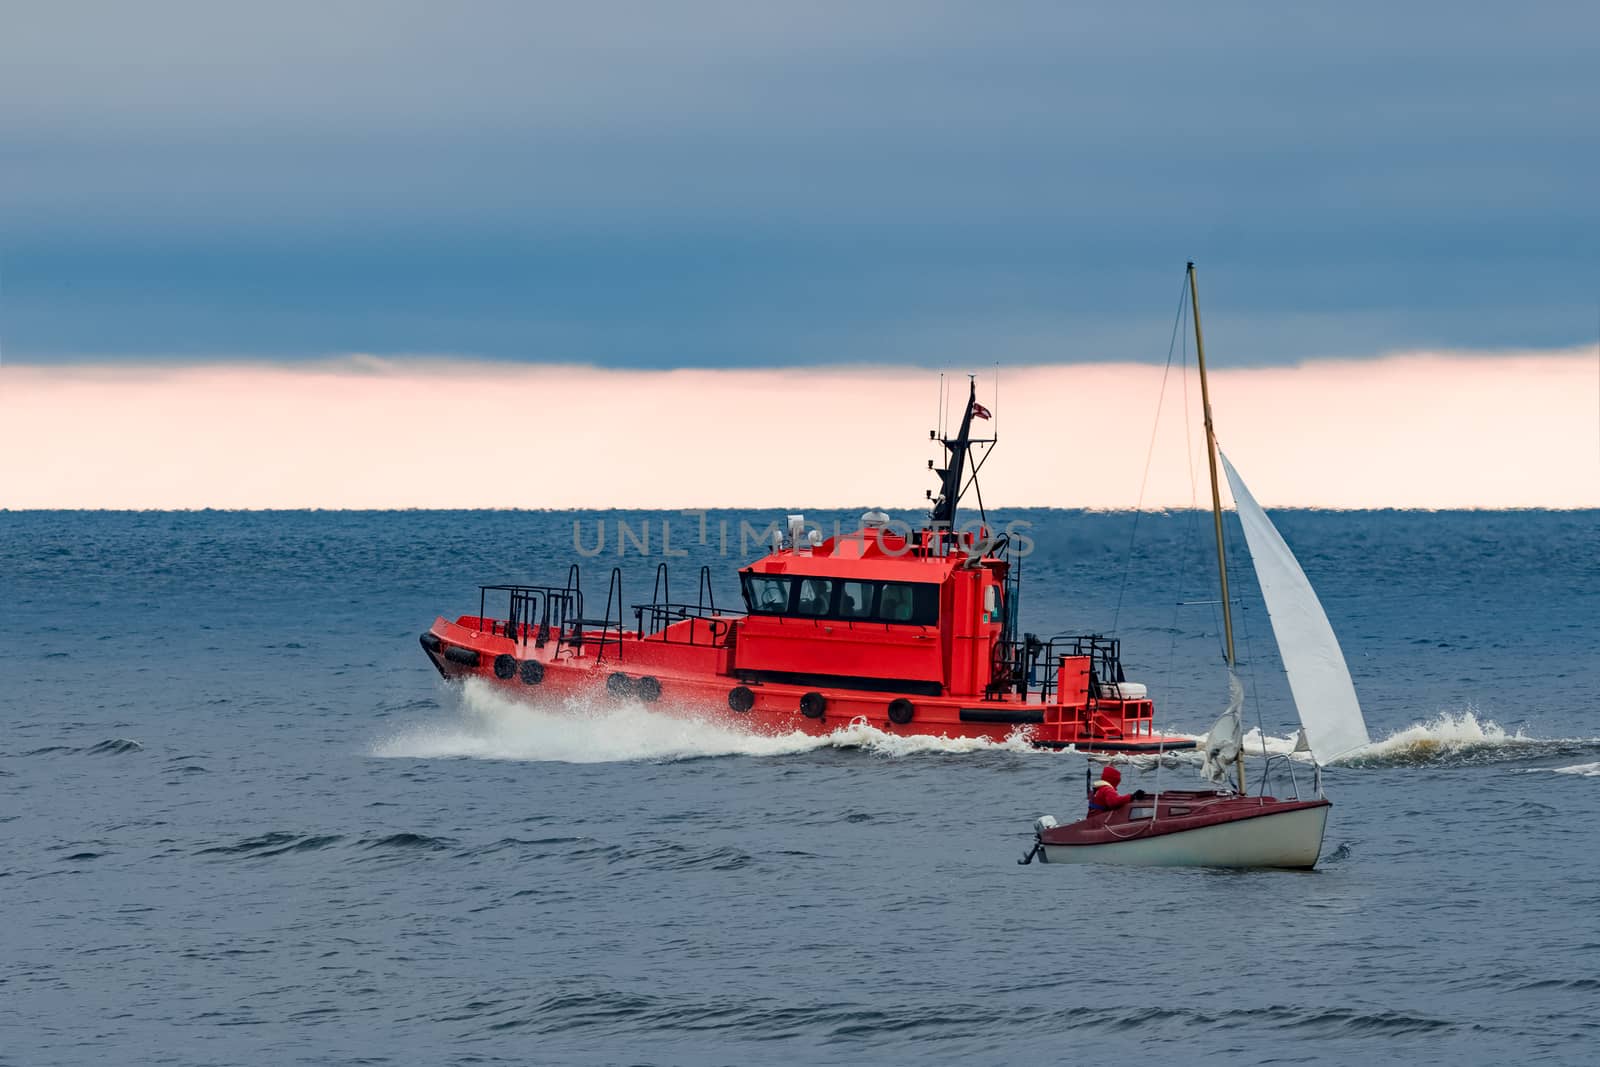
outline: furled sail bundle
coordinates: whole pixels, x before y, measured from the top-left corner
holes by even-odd
[[[1230,695],[1229,705],[1198,745],[1202,758],[1200,773],[1207,780],[1217,784],[1225,784],[1234,765],[1241,755],[1242,733],[1242,710],[1244,699],[1243,687],[1236,674],[1231,669],[1228,674]]]

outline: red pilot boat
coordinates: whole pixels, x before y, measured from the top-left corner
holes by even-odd
[[[603,615],[587,614],[577,565],[561,586],[483,586],[478,614],[438,620],[420,638],[425,654],[446,679],[477,678],[530,698],[587,693],[603,699],[634,701],[669,714],[721,715],[760,731],[825,733],[858,720],[890,733],[1005,739],[1021,730],[1035,745],[1115,752],[1147,752],[1195,747],[1192,739],[1155,733],[1153,704],[1144,687],[1124,678],[1118,640],[1097,635],[1040,637],[1018,633],[1021,556],[1006,533],[991,534],[985,520],[965,531],[956,524],[958,502],[972,484],[995,439],[971,437],[973,418],[989,419],[972,388],[956,437],[932,435],[947,450],[939,494],[921,530],[890,522],[882,512],[867,512],[858,531],[824,540],[795,515],[772,552],[740,572],[744,611],[720,609],[713,600],[709,568],[701,568],[697,603],[672,602],[664,563],[658,568],[651,602],[631,605],[632,627],[625,627],[621,568],[611,572]]]

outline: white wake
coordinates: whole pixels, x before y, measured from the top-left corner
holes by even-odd
[[[1500,760],[1535,754],[1539,748],[1558,742],[1530,737],[1521,729],[1511,733],[1492,720],[1480,719],[1472,709],[1455,714],[1445,712],[1430,720],[1404,727],[1337,762],[1351,764],[1395,764]]]
[[[637,703],[614,703],[603,696],[537,704],[502,694],[488,683],[473,679],[447,690],[446,711],[440,719],[408,725],[372,745],[372,755],[387,758],[462,758],[579,763],[680,760],[728,756],[778,757],[828,749],[857,749],[889,758],[925,753],[958,754],[996,752],[1057,754],[1047,749],[1034,749],[1020,732],[1004,741],[890,734],[856,719],[820,736],[799,731],[755,732],[716,716],[646,709]],[[1478,764],[1600,750],[1600,738],[1543,739],[1508,731],[1470,709],[1411,724],[1333,762],[1335,766],[1372,767]],[[1297,736],[1265,736],[1254,727],[1242,739],[1247,758],[1293,754]],[[1197,753],[1181,750],[1160,757],[1167,762],[1199,762]],[[1565,773],[1600,776],[1600,763],[1557,769]],[[1139,764],[1155,756],[1112,757],[1112,761]]]
[[[1600,748],[1600,738],[1540,738],[1527,735],[1523,729],[1509,731],[1490,719],[1480,718],[1476,711],[1469,709],[1457,713],[1443,712],[1433,718],[1392,731],[1364,747],[1332,761],[1332,766],[1377,767],[1383,766],[1493,762],[1548,755],[1553,750],[1577,748]],[[1247,757],[1294,755],[1297,735],[1263,737],[1258,727],[1245,733],[1242,744]],[[1303,752],[1295,758],[1310,759]]]
[[[445,720],[408,726],[373,745],[372,755],[387,758],[466,758],[583,763],[666,761],[725,756],[776,757],[830,748],[864,749],[881,756],[898,757],[921,753],[1036,752],[1021,735],[999,742],[982,739],[889,734],[856,720],[820,737],[797,731],[761,733],[690,713],[650,711],[637,704],[575,698],[540,706],[503,695],[484,682],[471,678],[449,702],[451,713]]]

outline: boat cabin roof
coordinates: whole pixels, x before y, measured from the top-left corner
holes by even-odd
[[[827,539],[816,547],[784,548],[752,563],[746,570],[756,574],[786,574],[869,580],[912,582],[939,582],[970,558],[968,553],[954,548],[939,554],[923,553],[899,534],[866,527],[851,534]]]

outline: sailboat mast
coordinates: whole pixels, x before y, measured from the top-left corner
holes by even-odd
[[[1227,664],[1231,673],[1237,667],[1224,543],[1223,520],[1219,485],[1216,441],[1207,381],[1195,267],[1191,260],[1187,265],[1187,271],[1196,342],[1197,361],[1200,378],[1212,502]],[[1236,758],[1236,773],[1239,793],[1246,792],[1242,750]]]
[[[1224,543],[1222,511],[1218,476],[1217,455],[1211,404],[1209,398],[1197,288],[1195,266],[1192,261],[1187,264],[1202,400],[1211,490],[1227,662],[1230,669],[1235,667],[1236,661]]]

